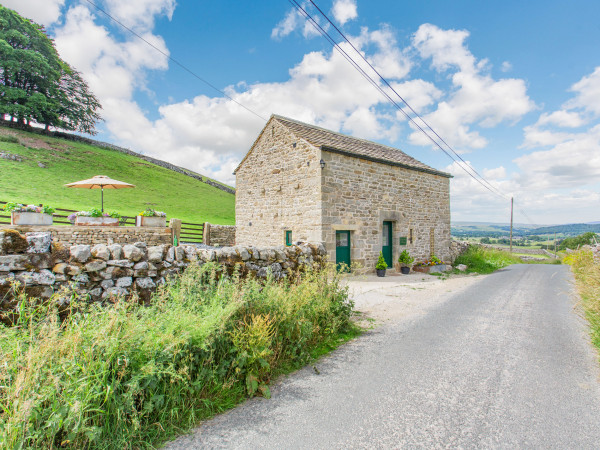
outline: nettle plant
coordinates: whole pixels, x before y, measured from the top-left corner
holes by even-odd
[[[55,209],[49,206],[38,206],[30,204],[31,205],[26,205],[18,203],[13,202],[9,202],[4,205],[3,209],[8,212],[29,212],[47,214],[52,215],[55,211]]]
[[[167,215],[165,212],[152,209],[153,208],[147,208],[147,209],[143,211],[138,214],[139,216],[150,217],[166,217]]]

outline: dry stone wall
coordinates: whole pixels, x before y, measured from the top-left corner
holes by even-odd
[[[51,234],[53,242],[62,244],[64,246],[78,245],[113,244],[129,244],[137,242],[145,242],[148,246],[159,245],[166,245],[172,243],[172,232],[170,228],[166,227],[157,228],[151,227],[119,227],[93,226],[89,227],[79,226],[37,226],[33,227],[29,226],[15,226],[11,225],[0,227],[0,232],[9,229],[13,229],[22,234],[34,232],[47,232]]]
[[[234,246],[236,242],[236,227],[232,225],[217,225],[206,222],[204,226],[203,243],[209,246],[223,247],[228,246]]]
[[[148,245],[142,242],[122,245],[118,244],[75,245],[67,247],[53,241],[50,232],[28,232],[23,235],[13,230],[0,231],[0,312],[9,312],[15,308],[13,285],[16,280],[22,285],[28,295],[46,299],[57,293],[66,302],[73,290],[93,301],[107,301],[130,295],[135,292],[143,301],[147,301],[159,285],[163,284],[168,277],[181,273],[192,261],[201,264],[211,261],[221,264],[230,274],[236,271],[244,276],[266,277],[270,274],[277,279],[290,277],[305,270],[323,268],[327,259],[324,246],[304,244],[287,247],[264,248],[254,247],[225,247],[214,250],[200,249],[194,246]]]

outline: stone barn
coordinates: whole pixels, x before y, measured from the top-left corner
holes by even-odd
[[[389,267],[393,267],[401,251],[407,249],[417,262],[426,260],[433,254],[445,261],[450,260],[450,221],[449,174],[434,169],[414,159],[398,149],[341,134],[284,117],[273,115],[235,171],[236,179],[236,244],[260,246],[287,245],[299,241],[324,243],[331,261],[349,264],[358,263],[367,271],[373,270],[381,250]]]

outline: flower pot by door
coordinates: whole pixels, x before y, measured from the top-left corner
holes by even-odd
[[[386,269],[376,269],[377,276],[380,277],[385,277],[386,271]]]
[[[11,212],[11,225],[41,225],[48,226],[53,224],[53,216],[49,214],[46,214],[34,212]]]
[[[410,272],[410,267],[406,266],[402,266],[401,269],[401,273],[404,274],[409,274]]]

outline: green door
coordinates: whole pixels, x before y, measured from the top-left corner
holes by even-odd
[[[336,263],[338,270],[347,270],[349,271],[351,263],[350,252],[351,245],[350,236],[350,231],[336,231]]]
[[[393,268],[392,253],[392,222],[384,221],[383,223],[382,246],[382,252],[385,260],[389,268]]]

